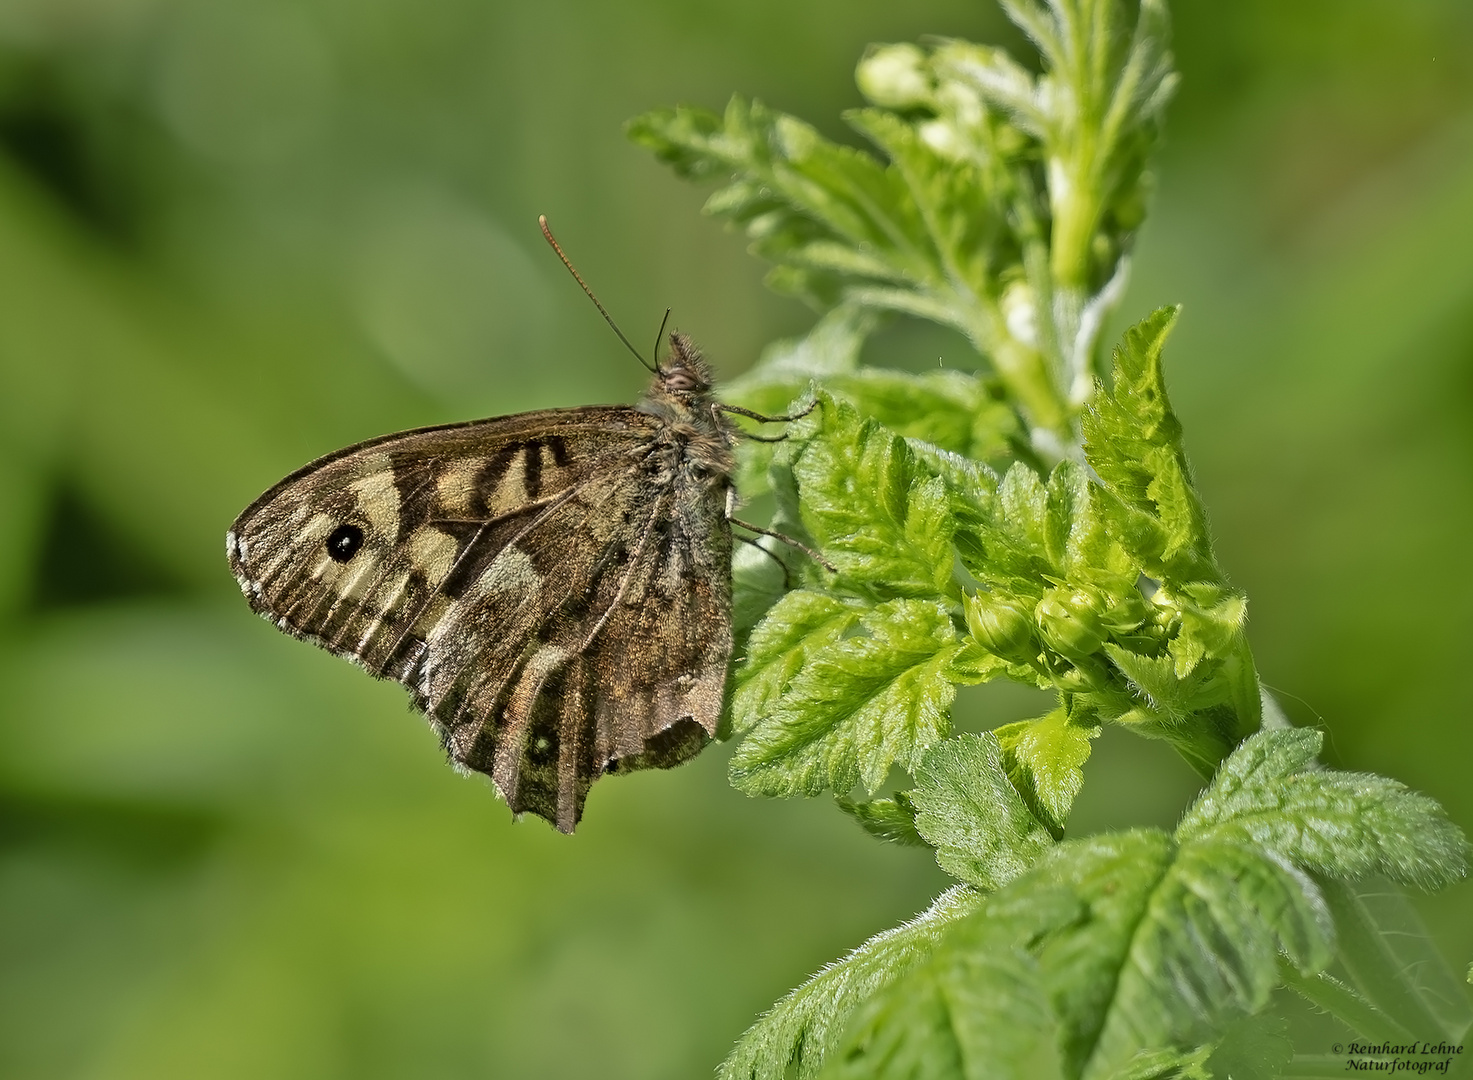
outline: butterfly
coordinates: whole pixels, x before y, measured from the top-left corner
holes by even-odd
[[[252,608],[284,630],[404,685],[437,732],[453,765],[488,776],[514,812],[540,815],[564,833],[574,831],[592,781],[605,773],[671,767],[696,755],[717,733],[732,646],[731,575],[734,447],[741,432],[713,395],[711,370],[689,338],[673,332],[666,357],[638,405],[553,409],[402,432],[359,443],[312,462],[269,489],[241,513],[227,535],[228,562]]]

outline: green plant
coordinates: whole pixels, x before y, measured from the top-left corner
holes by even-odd
[[[1146,211],[1149,159],[1174,82],[1160,1],[1002,0],[1042,56],[1036,77],[999,50],[955,41],[874,47],[859,64],[858,85],[872,104],[845,117],[879,154],[830,142],[801,121],[736,97],[722,116],[686,107],[637,117],[629,134],[686,178],[722,180],[706,209],[745,230],[775,289],[801,297],[823,314],[806,338],[773,346],[727,397],[769,412],[814,402],[782,444],[747,446],[740,477],[744,493],[772,492],[777,529],[822,551],[834,574],[792,549],[746,552],[737,561],[739,653],[730,708],[733,784],[752,795],[834,795],[840,808],[882,841],[927,845],[958,884],[921,917],[874,939],[785,998],[744,1036],[721,1070],[724,1077],[1236,1077],[1281,1075],[1294,1053],[1268,1007],[1274,987],[1288,985],[1368,1039],[1457,1041],[1471,1023],[1465,996],[1382,879],[1433,889],[1465,874],[1466,842],[1436,804],[1391,780],[1322,768],[1318,732],[1290,728],[1260,685],[1244,630],[1245,601],[1218,564],[1163,380],[1162,351],[1177,312],[1162,308],[1125,333],[1104,380],[1098,336],[1125,278],[1131,240]],[[1207,783],[1176,829],[1065,838],[1092,741],[1107,722],[1171,744]],[[959,329],[990,366],[990,376],[881,370],[858,363],[864,339],[896,312]],[[1040,717],[977,735],[950,731],[955,688],[999,678],[1054,691],[1058,706]]]

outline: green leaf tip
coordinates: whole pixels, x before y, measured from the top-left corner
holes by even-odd
[[[1181,425],[1171,408],[1161,363],[1165,342],[1178,317],[1179,308],[1167,306],[1129,329],[1113,353],[1112,386],[1098,393],[1082,420],[1087,460],[1114,499],[1105,506],[1109,527],[1151,577],[1167,581],[1226,583],[1216,563],[1204,509],[1197,494],[1183,445]]]
[[[1072,717],[1061,707],[1035,720],[1015,723],[993,730],[1003,754],[1003,763],[1012,784],[1056,839],[1062,836],[1070,809],[1084,782],[1083,767],[1091,754],[1092,742],[1102,731],[1098,723]]]
[[[1242,839],[1273,851],[1303,867],[1334,878],[1355,879],[1378,874],[1425,890],[1442,887],[1466,876],[1468,849],[1465,838],[1434,800],[1411,791],[1397,781],[1373,775],[1324,769],[1314,765],[1324,737],[1314,729],[1263,731],[1247,738],[1178,825],[1177,836],[1183,840],[1205,837]]]
[[[861,801],[838,797],[836,802],[840,809],[852,818],[868,833],[878,839],[904,846],[929,847],[928,841],[918,832],[916,824],[917,810],[906,792],[899,792],[892,797]]]
[[[916,808],[915,827],[935,849],[938,865],[956,878],[984,890],[994,890],[1025,871],[1054,842],[1049,832],[1028,809],[1013,786],[1002,764],[1002,753],[997,737],[991,733],[965,734],[944,741],[931,750],[916,773],[917,787],[909,796]]]
[[[853,590],[891,596],[940,597],[952,594],[951,501],[943,480],[926,474],[905,440],[875,420],[862,418],[852,406],[820,391],[815,412],[781,452],[798,485],[803,524],[838,571],[841,585]]]

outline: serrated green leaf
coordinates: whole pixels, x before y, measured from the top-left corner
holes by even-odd
[[[1054,469],[1045,484],[1045,502],[1042,525],[1042,536],[1045,553],[1051,563],[1062,569],[1067,569],[1070,559],[1070,539],[1078,521],[1088,514],[1088,479],[1084,472],[1072,463],[1064,462]]]
[[[1246,618],[1246,600],[1239,594],[1212,583],[1196,582],[1183,584],[1174,600],[1181,617],[1180,631],[1170,645],[1178,678],[1187,675],[1203,657],[1221,658],[1234,652],[1241,642]]]
[[[1204,509],[1196,493],[1182,443],[1181,425],[1171,410],[1162,372],[1161,353],[1179,310],[1165,307],[1128,330],[1114,353],[1113,386],[1099,395],[1083,418],[1086,458],[1104,483],[1127,507],[1150,516],[1159,526],[1162,549],[1133,551],[1145,564],[1145,571],[1160,580],[1221,582],[1223,578],[1213,556]],[[1133,529],[1118,538],[1127,543],[1141,530]]]
[[[974,911],[979,899],[976,892],[960,886],[943,894],[922,916],[873,938],[781,1000],[743,1035],[716,1073],[723,1080],[811,1080],[818,1075],[824,1061],[839,1042],[855,1010],[929,955],[932,945],[952,923]]]
[[[990,732],[979,735],[964,734],[937,744],[927,755],[916,774],[917,786],[909,795],[917,810],[915,825],[920,835],[936,849],[936,859],[942,869],[963,881],[985,890],[994,890],[1025,871],[1053,842],[1050,833],[1026,807],[1003,768],[997,736]]]
[[[729,172],[730,166],[713,145],[722,132],[722,118],[708,110],[686,106],[655,110],[632,119],[626,126],[626,134],[632,141],[653,151],[657,159],[671,166],[682,177],[699,180]]]
[[[1055,467],[1048,480],[1044,531],[1045,549],[1051,562],[1067,577],[1083,581],[1100,580],[1111,574],[1127,576],[1133,584],[1139,568],[1109,536],[1094,499],[1094,488],[1084,468],[1067,460]]]
[[[1022,545],[1046,559],[1048,551],[1048,495],[1046,485],[1031,468],[1020,463],[1012,466],[1005,475],[998,491],[998,498],[1002,526]]]
[[[757,721],[731,760],[731,782],[744,792],[778,796],[815,795],[827,789],[843,794],[861,782],[870,793],[879,788],[893,763],[913,772],[928,748],[946,734],[955,687],[946,676],[949,662],[961,646],[945,604],[900,598],[871,608],[859,619],[857,635],[836,640],[806,655],[803,665],[774,704]]]
[[[871,417],[905,439],[920,439],[951,452],[976,457],[989,446],[994,447],[1005,438],[996,427],[978,431],[979,414],[985,414],[998,424],[1011,423],[1011,414],[1004,410],[1000,418],[988,410],[990,399],[986,386],[975,376],[956,371],[936,371],[917,374],[869,368],[829,380],[824,386],[853,404],[861,415]]]
[[[1222,842],[1249,842],[1277,853],[1303,867],[1338,878],[1361,878],[1375,873],[1424,888],[1439,888],[1467,874],[1467,842],[1436,802],[1384,777],[1312,767],[1323,737],[1312,728],[1260,732],[1248,738],[1228,760],[1179,825],[1176,836],[1183,841],[1209,837]]]
[[[627,126],[629,136],[688,178],[697,179],[736,172],[738,181],[712,198],[707,208],[745,226],[755,252],[774,261],[812,264],[866,278],[919,282],[938,278],[933,251],[901,179],[867,153],[831,142],[805,122],[735,96],[721,119],[701,110],[660,110],[638,117]]]
[[[1047,685],[1039,682],[1036,672],[1025,666],[1007,662],[970,640],[964,642],[961,647],[949,661],[946,676],[951,681],[960,685],[978,685],[1004,676],[1026,684]]]
[[[994,731],[1003,753],[1003,764],[1013,785],[1056,838],[1062,835],[1072,803],[1083,785],[1083,767],[1092,752],[1091,741],[1100,734],[1100,725],[1073,720],[1066,709],[1059,708],[1035,720],[1007,725]]]
[[[964,158],[942,156],[924,140],[916,126],[885,110],[865,109],[846,114],[849,123],[883,149],[905,182],[935,247],[936,257],[951,287],[967,289],[971,303],[976,304],[996,289],[990,277],[997,264],[1021,264],[1021,253],[998,193],[989,191],[988,172]]]
[[[1060,571],[1047,558],[1044,538],[1047,491],[1031,468],[1015,463],[992,492],[983,487],[969,491],[962,484],[952,487],[952,503],[958,526],[952,540],[965,567],[975,580],[1006,598],[1013,598],[1030,610]]]
[[[818,408],[786,455],[799,488],[801,514],[808,531],[848,584],[883,594],[922,597],[952,594],[951,498],[942,480],[924,475],[905,441],[872,420],[862,420],[852,407],[820,393]]]
[[[921,836],[916,827],[916,809],[906,792],[898,792],[894,797],[860,801],[856,801],[841,797],[836,799],[838,807],[857,822],[867,833],[881,840],[906,846],[929,846],[927,840]]]
[[[745,654],[735,668],[731,710],[736,731],[748,729],[768,714],[810,657],[840,640],[859,620],[864,612],[857,604],[830,595],[804,590],[796,590],[786,594],[768,610],[762,622],[749,637]]]

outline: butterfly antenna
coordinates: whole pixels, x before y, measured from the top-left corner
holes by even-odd
[[[615,333],[621,341],[643,366],[652,372],[658,373],[658,366],[651,366],[630,342],[569,260],[552,234],[545,215],[539,215],[539,225],[546,240]]]
[[[664,336],[664,332],[667,324],[671,309],[667,307],[658,331],[653,351],[656,372],[659,372],[659,348]]]

